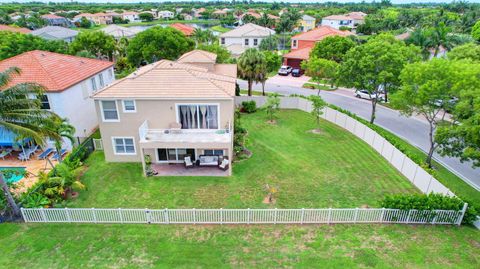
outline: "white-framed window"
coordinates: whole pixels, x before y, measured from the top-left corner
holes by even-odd
[[[100,102],[101,108],[103,121],[106,122],[117,122],[119,121],[119,117],[117,105],[117,102],[113,100],[103,100]]]
[[[91,83],[93,92],[97,91],[98,88],[97,87],[96,81],[95,77],[93,77],[90,79]]]
[[[132,137],[112,137],[112,141],[114,153],[116,155],[136,155],[136,151],[135,147],[134,138]]]
[[[247,47],[249,44],[249,39],[248,38],[244,40],[244,43]]]
[[[224,156],[224,152],[223,150],[207,149],[205,150],[204,151],[204,155],[211,156]]]
[[[256,46],[258,45],[258,39],[253,39],[253,45]]]
[[[293,48],[297,48],[297,40],[293,39],[295,40],[292,40],[292,46]]]
[[[103,88],[105,86],[103,74],[101,72],[99,75],[99,80],[101,88]]]
[[[123,112],[126,113],[132,113],[136,112],[136,104],[135,100],[124,100],[122,101],[123,107]]]
[[[48,96],[44,94],[40,98],[41,105],[41,109],[50,110],[51,108],[49,101]]]
[[[183,129],[219,129],[220,118],[219,111],[219,104],[176,104],[177,112],[177,122],[181,124]]]

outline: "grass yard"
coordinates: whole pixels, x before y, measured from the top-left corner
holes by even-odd
[[[131,225],[19,224],[2,224],[0,230],[0,263],[5,268],[140,268],[318,268],[480,268],[480,256],[478,250],[480,243],[480,231],[468,227],[442,226],[361,225],[283,226],[192,226]]]
[[[268,124],[266,113],[262,111],[241,117],[243,124],[249,131],[247,146],[254,153],[250,159],[234,164],[232,177],[157,177],[143,178],[140,163],[105,163],[102,152],[94,153],[86,163],[89,167],[82,179],[88,189],[81,192],[79,198],[68,203],[68,207],[177,208],[264,208],[268,207],[289,208],[344,207],[378,206],[378,201],[387,194],[402,193],[413,193],[417,191],[396,169],[365,143],[343,129],[325,121],[321,121],[322,134],[313,134],[308,131],[316,127],[314,119],[310,114],[297,110],[282,110],[278,115],[277,125]],[[267,205],[262,202],[267,193],[264,191],[265,183],[279,188],[276,205]]]
[[[319,90],[333,91],[337,89],[336,87],[332,88],[328,85],[319,84],[321,85],[319,85],[315,83],[306,83],[301,86],[304,88],[312,89],[316,90],[321,89]]]
[[[211,26],[210,30],[215,31],[220,33],[224,33],[233,30],[228,28],[227,28],[220,25],[216,25],[212,27]]]

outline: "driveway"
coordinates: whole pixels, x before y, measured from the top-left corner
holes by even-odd
[[[416,117],[407,117],[403,116],[397,111],[378,105],[377,110],[376,124],[388,130],[417,147],[426,152],[429,146],[428,137],[428,124],[423,120]],[[340,90],[335,92],[321,91],[322,98],[327,102],[333,104],[350,111],[367,120],[370,118],[371,108],[371,103],[366,100],[362,100],[354,97],[349,90]],[[434,153],[435,159],[476,189],[480,191],[480,169],[472,168],[469,162],[461,163],[458,158],[444,157]],[[287,96],[294,94],[308,95],[317,94],[316,90],[305,89],[298,86],[291,86],[284,84],[275,84],[267,82],[264,89],[268,92],[275,92]],[[241,88],[246,88],[246,82],[241,80],[237,80]],[[261,85],[257,84],[252,88],[261,92]]]
[[[310,80],[310,77],[306,76],[296,77],[290,76],[292,75],[286,76],[281,76],[277,74],[267,80],[267,84],[278,85],[280,85],[292,87],[296,87],[301,88],[304,84]]]

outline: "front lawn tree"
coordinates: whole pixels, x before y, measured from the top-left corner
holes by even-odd
[[[388,93],[397,90],[400,86],[400,81],[399,76],[401,71],[406,64],[418,61],[420,60],[420,52],[418,48],[414,46],[407,46],[401,41],[396,40],[392,35],[386,34],[380,34],[367,42],[348,51],[339,69],[339,81],[344,85],[358,89],[368,91],[370,95],[376,96],[385,95],[385,101],[388,101]],[[376,110],[376,106],[379,100],[373,97],[371,101],[372,107],[370,123],[374,123]]]
[[[131,39],[127,47],[127,58],[130,63],[135,66],[138,66],[142,64],[155,62],[161,59],[175,60],[181,55],[193,49],[196,43],[179,31],[170,27],[163,28],[159,26],[156,26],[141,32]]]
[[[310,57],[314,57],[321,58],[334,61],[338,63],[342,61],[346,53],[352,48],[356,46],[355,41],[348,37],[336,36],[330,36],[316,43],[310,54]]]
[[[261,75],[264,70],[264,66],[266,66],[266,62],[264,54],[254,48],[250,48],[245,51],[238,59],[237,64],[238,65],[239,77],[242,79],[247,80],[248,86],[248,95],[251,96],[252,94],[252,88],[253,82],[258,81]]]
[[[425,162],[430,168],[432,165],[432,157],[438,145],[435,140],[435,132],[437,128],[443,121],[445,116],[446,110],[449,110],[453,95],[451,91],[452,86],[455,80],[454,75],[455,72],[450,61],[443,59],[432,59],[431,61],[414,63],[405,66],[400,76],[402,84],[401,88],[391,96],[391,103],[394,108],[399,109],[402,114],[409,116],[413,114],[418,114],[422,116],[426,119],[429,125],[429,131],[428,135],[429,141],[429,150]]]
[[[319,96],[312,95],[308,97],[312,104],[312,109],[311,113],[315,118],[317,126],[317,129],[313,131],[318,132],[320,132],[320,119],[323,114],[323,109],[326,107],[327,103]]]
[[[94,55],[99,59],[105,57],[106,57],[112,61],[116,46],[116,41],[112,36],[107,34],[102,31],[96,31],[92,32],[84,32],[80,33],[74,41],[70,45],[70,49],[71,53],[75,54],[82,51],[86,51]]]
[[[330,81],[331,86],[333,89],[333,82],[336,76],[339,65],[334,61],[315,57],[311,57],[308,61],[302,61],[302,68],[306,71],[306,75],[310,76],[313,81],[317,83],[318,95],[320,95],[320,84],[325,80]]]
[[[269,95],[266,102],[264,106],[268,115],[270,124],[271,123],[274,123],[275,114],[279,111],[280,103],[280,99],[278,94],[277,93],[273,93]]]

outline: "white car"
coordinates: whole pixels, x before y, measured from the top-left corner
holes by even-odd
[[[281,66],[281,67],[278,72],[279,76],[280,75],[288,76],[291,73],[292,69],[292,67],[288,66]]]
[[[358,98],[366,99],[370,100],[373,99],[377,99],[377,94],[371,94],[366,90],[356,90],[355,92],[355,96]],[[379,100],[384,100],[385,98],[384,94],[379,94],[378,97]]]

